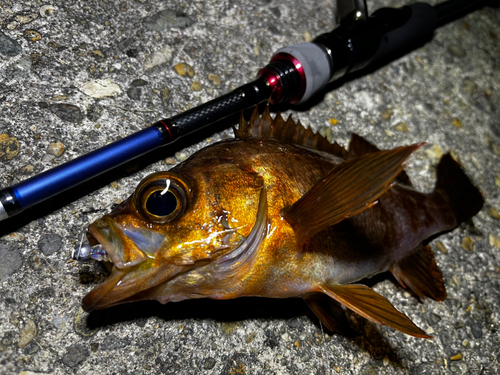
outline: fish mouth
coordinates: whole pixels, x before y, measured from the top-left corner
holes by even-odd
[[[125,299],[148,287],[148,283],[143,276],[147,272],[148,279],[154,282],[155,276],[160,267],[142,267],[146,263],[150,263],[154,260],[156,252],[167,242],[165,235],[146,229],[139,229],[119,226],[111,217],[106,216],[91,224],[88,229],[87,237],[91,245],[101,244],[108,255],[106,266],[111,273],[109,277],[85,296],[82,302],[83,309],[88,312],[93,310],[106,308],[116,304]]]

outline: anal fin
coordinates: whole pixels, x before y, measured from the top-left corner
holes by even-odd
[[[434,259],[434,255],[430,246],[422,246],[405,258],[393,265],[390,270],[393,275],[404,288],[408,287],[419,297],[424,300],[426,295],[437,301],[443,301],[447,295],[442,275]]]
[[[318,318],[329,331],[339,333],[345,336],[352,336],[353,332],[345,315],[344,311],[339,303],[322,293],[316,293],[311,293],[303,297],[304,300]]]
[[[401,332],[415,337],[424,338],[432,338],[419,328],[405,315],[397,310],[387,299],[366,286],[358,284],[352,284],[350,285],[328,285],[321,288],[322,292],[354,311],[365,318],[375,323],[391,327]]]

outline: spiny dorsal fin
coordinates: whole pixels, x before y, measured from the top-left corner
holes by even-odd
[[[342,221],[347,218],[358,214],[374,205],[377,199],[388,190],[396,177],[403,170],[403,163],[408,156],[423,144],[417,144],[363,155],[346,161],[333,167],[329,174],[317,183],[301,198],[290,207],[284,210],[283,215],[294,231],[299,246],[315,234]]]
[[[397,310],[387,299],[368,287],[360,284],[353,284],[351,285],[326,285],[321,287],[321,291],[350,309],[367,319],[375,323],[388,326],[406,334],[421,338],[431,338],[411,321],[407,316]]]
[[[252,138],[273,139],[306,147],[319,151],[326,152],[347,160],[348,154],[343,147],[336,143],[331,143],[325,138],[318,133],[314,133],[310,128],[305,128],[299,121],[295,122],[290,115],[286,121],[283,118],[279,112],[273,120],[270,114],[269,106],[267,105],[262,115],[258,114],[258,107],[255,108],[248,123],[241,115],[238,129],[233,128],[236,138]]]
[[[350,158],[360,156],[369,153],[380,151],[380,149],[362,137],[356,134],[352,133],[351,136],[351,140],[349,144],[348,150],[348,154]],[[402,171],[396,179],[399,182],[404,184],[408,186],[412,186],[411,182],[408,176],[405,171]]]
[[[390,270],[397,280],[404,288],[409,287],[420,299],[425,299],[426,295],[437,301],[443,301],[446,297],[446,291],[442,275],[435,261],[433,252],[429,245],[425,246],[421,245],[415,251],[405,258],[393,265]]]

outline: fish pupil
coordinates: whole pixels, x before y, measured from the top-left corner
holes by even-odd
[[[146,204],[146,208],[149,213],[153,215],[160,216],[166,216],[171,214],[176,210],[178,203],[177,198],[172,192],[168,191],[162,195],[162,191],[159,190],[152,193],[148,198]]]

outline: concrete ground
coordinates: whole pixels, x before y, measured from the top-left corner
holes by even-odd
[[[442,303],[426,300],[421,302],[385,277],[377,279],[374,287],[435,339],[417,339],[368,322],[353,313],[348,315],[357,336],[350,338],[326,333],[301,300],[243,299],[225,302],[198,300],[163,305],[153,302],[136,303],[87,314],[80,307],[82,297],[107,275],[100,264],[81,264],[70,261],[70,253],[84,227],[131,194],[139,181],[151,172],[168,169],[197,150],[233,134],[219,126],[87,183],[0,224],[0,374],[426,374],[495,374],[500,372],[500,73],[500,10],[484,8],[437,30],[432,42],[376,71],[333,87],[309,105],[289,110],[301,122],[346,146],[351,132],[359,133],[383,149],[423,141],[428,143],[409,160],[407,171],[418,190],[431,191],[435,180],[435,168],[441,154],[451,151],[484,195],[487,204],[475,218],[431,243],[447,286],[448,298]],[[161,118],[168,117],[220,95],[251,80],[278,48],[307,40],[333,28],[335,1],[221,0],[214,1],[134,0],[98,1],[92,0],[16,1],[5,0],[0,3],[0,187],[6,187],[132,133]],[[368,1],[371,11],[383,6],[403,6],[404,0]]]

